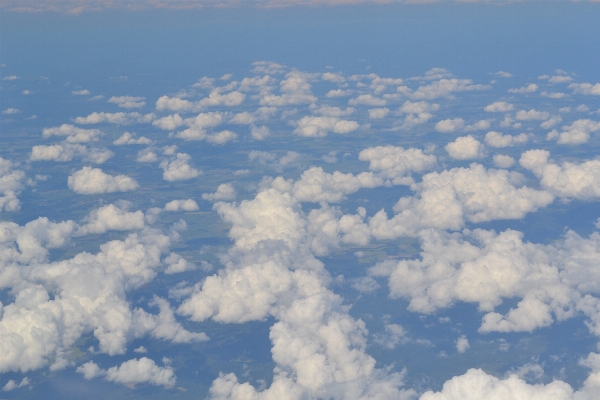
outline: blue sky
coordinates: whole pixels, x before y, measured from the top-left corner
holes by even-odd
[[[2,234],[0,244],[0,383],[7,398],[117,398],[146,397],[398,399],[517,398],[595,399],[600,364],[597,346],[599,327],[600,170],[598,151],[600,126],[599,13],[598,4],[565,2],[386,4],[333,4],[249,3],[176,9],[196,2],[135,3],[70,2],[22,3],[39,9],[16,12],[11,1],[2,4],[0,199]]]

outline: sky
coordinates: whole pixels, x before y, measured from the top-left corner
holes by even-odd
[[[246,2],[5,0],[0,7],[0,385],[2,398],[359,399],[597,399],[600,391],[600,71],[600,4],[592,2],[388,2],[266,1]]]

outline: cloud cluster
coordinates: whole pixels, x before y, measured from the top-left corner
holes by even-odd
[[[85,162],[88,162],[96,164],[102,164],[114,156],[114,153],[106,148],[89,148],[83,145],[64,143],[65,144],[43,145],[37,145],[32,147],[31,153],[29,159],[31,161],[49,161],[66,162],[71,161],[75,158],[78,158]]]
[[[24,186],[26,175],[24,171],[16,169],[16,165],[12,162],[1,157],[0,158],[0,211],[19,211],[21,204],[17,196],[19,195]]]

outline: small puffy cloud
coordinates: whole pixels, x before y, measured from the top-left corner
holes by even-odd
[[[519,120],[545,120],[549,118],[550,114],[547,112],[542,111],[538,111],[534,109],[528,110],[530,111],[521,110],[516,113],[516,119]]]
[[[70,143],[82,143],[99,140],[97,138],[103,134],[99,129],[87,129],[79,128],[69,124],[64,124],[59,127],[44,128],[41,135],[45,138],[52,136],[67,136],[66,141]]]
[[[119,366],[112,367],[104,372],[106,380],[111,382],[120,383],[126,385],[133,385],[141,383],[149,383],[155,385],[170,387],[174,386],[176,382],[176,378],[173,370],[170,366],[164,367],[160,367],[152,360],[145,357],[138,359],[132,359],[125,362]],[[83,370],[81,373],[85,373]]]
[[[128,212],[128,204],[122,204],[122,208],[112,204],[110,204],[91,211],[84,219],[84,224],[77,233],[81,235],[94,234],[99,234],[104,233],[110,230],[117,230],[122,231],[142,229],[145,225],[145,219],[143,211]]]
[[[251,137],[256,140],[263,140],[267,138],[270,134],[271,133],[270,129],[266,126],[262,126],[258,127],[253,125],[251,128]]]
[[[251,63],[254,67],[252,71],[254,73],[261,74],[259,73],[268,74],[277,74],[285,72],[288,68],[286,66],[274,62],[266,61],[258,61]]]
[[[106,371],[102,370],[97,364],[92,361],[88,361],[77,368],[75,372],[82,374],[86,380],[94,379],[94,378],[105,375]]]
[[[327,98],[332,98],[345,97],[349,96],[353,94],[353,90],[348,90],[337,89],[333,90],[328,91],[325,96]]]
[[[141,163],[150,162],[154,162],[158,161],[158,157],[156,153],[150,149],[146,149],[138,152],[138,156],[136,160],[138,162],[143,162]]]
[[[24,377],[21,381],[22,382],[18,383],[12,379],[8,381],[2,389],[4,391],[9,391],[26,386],[30,384],[30,381],[28,377]]]
[[[573,90],[574,95],[575,94],[592,95],[600,95],[600,83],[596,83],[595,85],[588,83],[583,83],[579,84],[575,83],[571,83],[568,87]]]
[[[545,129],[549,129],[551,128],[562,121],[562,118],[559,116],[552,116],[552,117],[545,121],[540,124],[540,127]]]
[[[2,111],[2,114],[6,115],[10,115],[20,113],[20,110],[16,108],[9,108]]]
[[[16,165],[12,162],[1,157],[0,158],[0,211],[4,211],[11,212],[20,210],[20,201],[17,196],[19,195],[24,186],[26,175],[24,171],[16,169]]]
[[[521,87],[522,88],[513,88],[508,90],[508,92],[513,93],[521,94],[530,93],[536,92],[539,88],[540,87],[536,84],[529,84],[529,85]]]
[[[167,181],[176,181],[192,179],[200,175],[201,172],[188,164],[192,157],[185,153],[177,153],[176,158],[162,161],[159,165],[163,170],[163,179]]]
[[[385,324],[383,333],[378,333],[374,334],[374,342],[383,347],[388,349],[392,349],[396,348],[398,344],[406,344],[410,340],[406,331],[401,325],[395,324]]]
[[[493,103],[488,105],[484,107],[484,110],[488,112],[507,112],[511,111],[515,108],[512,104],[505,102],[495,102]]]
[[[414,102],[410,101],[407,101],[400,107],[399,112],[405,114],[417,114],[433,112],[439,110],[439,104],[425,102],[425,101]]]
[[[542,400],[550,399],[557,400],[573,400],[573,389],[565,382],[556,380],[548,384],[530,385],[516,375],[512,375],[506,379],[502,380],[486,373],[479,369],[470,369],[463,375],[455,377],[444,383],[442,391],[438,392],[429,391],[423,394],[419,400],[469,400],[492,399],[519,399]]]
[[[211,134],[206,135],[206,141],[210,143],[221,145],[234,140],[238,138],[237,134],[231,131],[227,130],[224,130],[219,132]]]
[[[464,137],[459,137],[453,142],[448,143],[444,148],[446,150],[450,157],[459,160],[465,160],[470,159],[479,158],[484,156],[484,148],[482,144],[472,136],[469,135]]]
[[[173,200],[167,203],[164,208],[167,211],[181,211],[179,210],[188,211],[194,211],[199,210],[197,203],[192,199],[188,199],[184,200]]]
[[[359,128],[359,124],[355,121],[341,119],[336,117],[325,117],[305,116],[296,123],[297,127],[294,131],[297,135],[308,137],[322,137],[326,136],[328,132],[343,134],[352,132]]]
[[[517,136],[507,135],[503,135],[501,132],[491,131],[486,134],[485,139],[485,143],[489,146],[497,148],[502,148],[515,145],[516,144],[526,143],[528,140],[528,136],[523,133]]]
[[[78,117],[73,121],[78,124],[90,124],[109,123],[119,125],[126,125],[138,123],[151,123],[155,118],[155,114],[151,113],[143,115],[137,112],[128,113],[120,112],[116,113],[94,112],[85,117]]]
[[[174,114],[168,116],[157,119],[151,123],[152,125],[164,130],[173,130],[184,124],[184,119],[178,114]]]
[[[510,73],[503,71],[499,71],[493,74],[497,76],[499,77],[506,78],[508,78],[513,77],[514,75]]]
[[[462,335],[461,337],[457,339],[456,344],[456,348],[458,353],[464,353],[470,346],[469,342],[465,335]]]
[[[86,166],[81,169],[71,174],[68,178],[68,187],[76,193],[86,195],[129,191],[137,189],[140,185],[133,179],[124,175],[117,175],[115,176],[104,173],[101,169]]]
[[[105,148],[93,148],[89,149],[85,146],[77,144],[73,144],[65,143],[66,144],[44,145],[33,146],[29,159],[31,161],[48,161],[67,162],[77,157],[87,162],[91,162],[95,164],[101,164],[114,156],[113,152]]]
[[[570,125],[566,125],[562,127],[562,132],[554,130],[548,133],[547,138],[549,140],[557,140],[557,144],[581,144],[589,141],[590,133],[600,131],[600,123],[589,119],[581,119],[574,122]]]
[[[349,100],[348,104],[354,106],[363,105],[381,107],[387,105],[387,100],[379,98],[369,94],[363,94],[353,99]]]
[[[1,79],[4,80],[9,81],[16,80],[18,79],[18,76],[14,75],[8,75],[10,76],[6,76]]]
[[[454,119],[450,119],[442,120],[436,123],[435,127],[436,131],[444,133],[453,132],[464,127],[465,123],[462,118],[456,118]]]
[[[90,95],[92,93],[89,90],[85,89],[81,90],[72,91],[71,94],[74,95],[82,96],[86,95]]]
[[[234,200],[237,194],[232,184],[228,183],[223,184],[219,185],[215,193],[206,193],[202,194],[202,199],[210,201],[227,201]]]
[[[506,155],[498,154],[493,156],[493,161],[496,166],[500,168],[510,168],[515,163],[515,159],[513,157]]]
[[[198,108],[196,104],[187,100],[175,97],[171,97],[164,95],[159,98],[156,102],[155,106],[157,111],[173,111],[179,113],[179,112],[183,113],[192,111],[196,111]]]
[[[339,107],[325,105],[320,107],[313,110],[313,113],[318,114],[329,117],[339,117],[352,115],[356,110],[352,107],[347,107],[345,110]]]
[[[567,96],[565,93],[561,92],[553,92],[543,91],[539,94],[543,97],[545,97],[553,99],[559,99],[567,97]]]
[[[390,110],[387,108],[377,108],[373,109],[369,109],[368,111],[370,120],[371,119],[380,119],[384,118],[389,114]]]
[[[594,200],[600,198],[600,160],[591,160],[578,164],[565,162],[560,165],[549,162],[550,153],[545,150],[529,150],[521,155],[519,162],[522,167],[532,172],[540,179],[540,183],[543,188],[563,198],[574,198],[586,200]]]
[[[365,276],[367,277],[353,278],[351,281],[351,286],[356,290],[362,293],[371,293],[377,290],[380,286],[375,279],[369,276]]]
[[[337,83],[344,83],[346,79],[342,76],[343,75],[328,72],[322,74],[321,77],[322,80]]]
[[[127,132],[126,131],[123,135],[114,141],[113,142],[114,145],[126,145],[143,144],[147,145],[152,144],[152,140],[142,136],[142,137],[136,139],[131,133]]]
[[[472,131],[485,130],[489,129],[491,126],[491,122],[488,120],[481,120],[477,122],[470,125],[467,125],[464,129],[464,131],[468,132]]]
[[[421,172],[431,168],[436,164],[436,157],[433,155],[426,155],[419,149],[410,148],[406,150],[401,147],[391,146],[378,146],[362,150],[359,154],[359,160],[370,162],[369,169],[377,173],[382,177],[386,179],[391,179],[393,184],[410,184],[413,182],[409,175],[413,172]]]
[[[144,97],[124,96],[112,96],[107,102],[116,104],[118,106],[124,108],[143,108],[146,104]]]

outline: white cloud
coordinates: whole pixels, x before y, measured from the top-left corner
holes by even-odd
[[[448,143],[444,148],[447,152],[451,158],[462,160],[472,159],[476,158],[480,158],[484,156],[484,148],[482,144],[472,136],[469,135],[464,137],[459,137],[453,142]]]
[[[136,112],[128,113],[120,112],[116,113],[94,112],[85,117],[78,117],[73,121],[78,124],[89,124],[110,123],[120,125],[126,125],[138,123],[150,123],[155,119],[155,115],[151,113],[143,115]]]
[[[396,324],[385,324],[383,333],[379,333],[374,335],[374,341],[383,347],[388,349],[392,349],[396,348],[398,344],[405,344],[409,342],[409,338],[407,333],[405,329],[400,325]]]
[[[513,74],[503,71],[499,71],[493,74],[495,75],[504,78],[509,78],[514,76]]]
[[[157,111],[174,111],[178,113],[180,112],[183,113],[193,111],[198,111],[197,105],[187,100],[175,97],[171,97],[164,95],[159,98],[156,102],[155,106]]]
[[[215,193],[206,193],[202,194],[202,199],[210,201],[220,201],[224,200],[227,201],[234,200],[237,194],[232,184],[228,183],[224,183],[219,185]]]
[[[451,79],[442,79],[429,85],[419,87],[415,92],[411,94],[411,97],[415,99],[433,99],[443,97],[451,97],[453,92],[472,91],[486,90],[491,88],[492,86],[475,84],[469,79],[459,79],[453,78]]]
[[[518,399],[541,400],[553,399],[558,400],[573,400],[573,389],[565,382],[556,380],[548,384],[530,385],[515,375],[503,380],[487,374],[479,369],[470,369],[463,375],[455,377],[445,383],[441,392],[428,391],[421,396],[419,400],[469,400],[492,399]]]
[[[129,191],[137,189],[140,185],[133,179],[124,175],[118,175],[114,176],[106,174],[99,168],[93,168],[86,166],[81,169],[71,174],[68,178],[68,187],[75,192],[79,194],[87,194],[85,195]]]
[[[173,130],[184,124],[184,119],[178,114],[174,114],[168,116],[157,119],[151,123],[152,125],[164,130]]]
[[[24,171],[16,169],[16,164],[10,161],[0,157],[0,211],[12,212],[20,210],[21,203],[17,196],[19,195],[24,186],[26,175]]]
[[[464,353],[470,346],[469,342],[465,335],[462,335],[461,337],[457,339],[456,344],[456,348],[458,353]]]
[[[133,135],[129,132],[125,132],[122,136],[115,140],[113,142],[114,145],[124,145],[143,144],[147,145],[152,144],[152,140],[142,136],[142,137],[135,139]]]
[[[468,132],[472,131],[485,130],[489,129],[491,126],[491,122],[488,120],[481,120],[473,124],[469,125],[467,125],[464,129],[464,131]]]
[[[371,119],[380,119],[384,118],[389,114],[390,110],[387,108],[377,108],[373,109],[369,109],[368,111],[370,120]]]
[[[113,103],[123,108],[141,108],[145,106],[147,102],[143,101],[145,97],[123,96],[112,96],[108,101],[109,103]]]
[[[74,95],[89,95],[92,93],[89,90],[85,89],[81,90],[72,91],[71,94]]]
[[[231,131],[227,130],[224,130],[219,132],[211,134],[206,135],[206,141],[210,143],[221,145],[234,140],[238,138],[237,134]]]
[[[2,389],[4,391],[9,391],[26,386],[30,385],[30,381],[28,377],[24,377],[21,381],[22,382],[18,383],[12,379],[8,381]]]
[[[258,140],[263,140],[267,138],[270,134],[271,133],[270,129],[266,126],[262,126],[258,127],[253,125],[251,128],[251,135],[253,139]]]
[[[322,74],[321,77],[324,81],[328,81],[336,83],[344,83],[346,79],[342,76],[343,75],[328,72]]]
[[[181,211],[179,210],[188,211],[195,211],[199,210],[197,203],[192,199],[188,199],[184,200],[173,200],[167,203],[164,208],[167,211]]]
[[[538,111],[534,109],[528,110],[530,111],[521,110],[516,113],[516,119],[519,120],[545,120],[549,118],[550,114],[547,112],[542,111]]]
[[[9,108],[2,111],[2,114],[7,115],[11,115],[16,114],[22,112],[19,109],[15,108]]]
[[[505,102],[495,102],[491,104],[490,104],[485,107],[484,108],[485,111],[490,112],[506,112],[511,111],[515,108],[512,104]]]
[[[177,153],[176,158],[162,161],[158,166],[163,169],[163,179],[167,181],[176,181],[193,179],[202,173],[188,164],[192,157],[185,153]]]
[[[355,121],[345,120],[334,117],[325,117],[305,116],[296,123],[297,127],[294,131],[297,135],[308,137],[322,137],[326,136],[328,132],[343,134],[352,132],[359,128],[359,124]]]
[[[393,184],[410,184],[414,182],[410,176],[411,172],[421,172],[431,168],[436,164],[436,157],[433,155],[426,155],[419,149],[412,148],[405,150],[401,147],[391,146],[378,146],[362,150],[359,154],[359,160],[370,162],[369,169],[376,172],[385,179],[391,179]]]
[[[158,161],[158,157],[155,152],[154,152],[150,149],[146,149],[138,152],[138,156],[136,160],[138,162],[154,162]]]
[[[387,100],[376,97],[369,94],[364,94],[357,97],[349,100],[348,104],[354,106],[363,105],[379,107],[387,105]]]
[[[339,117],[352,115],[356,110],[352,107],[347,107],[345,110],[339,107],[323,105],[323,106],[314,109],[312,113],[319,114],[329,117]]]
[[[416,125],[424,123],[430,120],[434,116],[430,113],[439,109],[439,104],[431,104],[424,101],[415,102],[407,101],[399,108],[398,113],[401,114],[407,114],[401,126],[402,129],[410,129]]]
[[[523,133],[517,136],[507,135],[503,135],[501,132],[491,131],[486,134],[485,139],[486,145],[497,148],[502,148],[512,146],[516,144],[520,144],[528,142],[528,136]]]
[[[529,84],[529,85],[521,87],[522,88],[513,88],[508,90],[508,92],[513,93],[521,94],[530,93],[536,92],[539,88],[540,87],[536,84]]]
[[[549,162],[550,153],[545,150],[530,150],[522,154],[519,162],[522,167],[533,172],[540,179],[540,183],[542,187],[558,196],[565,198],[574,198],[588,200],[592,200],[600,198],[600,160],[592,160],[577,164],[569,162],[564,162],[560,165]]]
[[[142,356],[142,358],[129,360],[116,367],[112,367],[105,371],[105,380],[126,385],[134,385],[140,383],[147,383],[169,387],[173,387],[177,381],[173,370],[170,366],[164,367],[160,367],[152,360]]]
[[[336,90],[331,90],[324,96],[327,98],[331,98],[346,97],[352,95],[354,91],[353,90],[349,90],[335,89]]]
[[[509,168],[513,165],[514,165],[515,161],[513,157],[506,155],[496,154],[498,155],[494,155],[493,160],[495,165],[500,168]]]
[[[600,130],[600,123],[589,119],[578,119],[570,125],[566,125],[562,127],[563,131],[561,132],[554,130],[548,133],[547,138],[549,140],[555,140],[556,138],[558,144],[580,144],[589,142],[590,133],[596,132]]]
[[[404,235],[415,235],[420,229],[429,228],[458,230],[463,227],[465,220],[474,223],[502,219],[521,219],[528,213],[550,204],[554,198],[550,193],[525,187],[516,188],[512,182],[521,181],[522,175],[504,170],[486,170],[483,166],[474,163],[468,168],[456,168],[440,172],[434,172],[424,175],[421,182],[412,187],[418,194],[414,197],[402,197],[394,207],[396,215],[389,220],[384,210],[379,211],[368,221],[372,236],[378,239],[389,239]]]
[[[583,83],[579,84],[575,83],[573,83],[568,86],[568,88],[573,89],[573,93],[575,94],[592,95],[600,95],[600,83],[596,83],[595,85],[588,83]]]
[[[436,131],[445,133],[448,132],[453,132],[464,127],[465,123],[462,118],[457,118],[451,119],[442,120],[436,123],[435,127]]]
[[[43,130],[42,135],[45,139],[51,136],[67,136],[66,141],[70,143],[83,143],[93,141],[97,141],[99,136],[101,136],[104,134],[98,129],[84,129],[76,127],[68,124],[64,124],[59,127],[45,128]]]
[[[105,148],[93,148],[89,149],[85,146],[77,144],[73,144],[65,143],[66,144],[44,145],[33,146],[29,159],[31,161],[50,161],[65,162],[70,161],[77,157],[84,161],[96,164],[101,164],[114,156],[113,152]]]
[[[19,79],[19,77],[15,75],[8,75],[10,76],[5,76],[1,79],[3,80],[10,81]]]
[[[129,212],[127,208],[131,205],[122,202],[121,207],[110,204],[91,211],[84,220],[85,224],[81,226],[77,233],[81,235],[106,233],[109,230],[118,230],[122,231],[143,229],[145,225],[145,217],[142,211]]]

